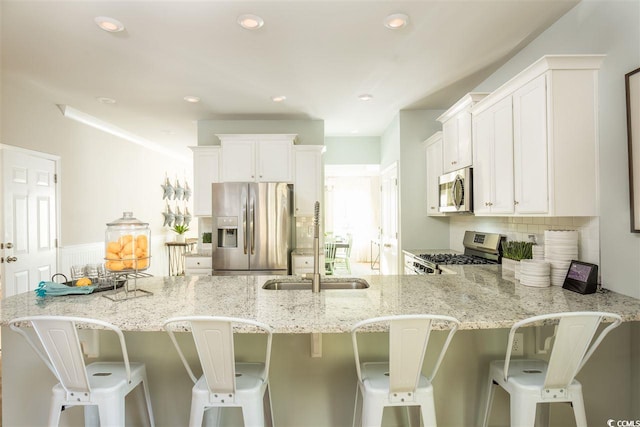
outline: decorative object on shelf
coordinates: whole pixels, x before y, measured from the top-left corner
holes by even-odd
[[[163,188],[163,200],[165,199],[170,200],[172,199],[175,193],[175,189],[174,188],[171,184],[168,177],[165,177],[165,183],[160,186]]]
[[[176,234],[177,232],[176,241],[178,243],[184,243],[185,241],[185,235],[184,235],[189,229],[189,227],[185,225],[181,224],[179,225],[175,225],[172,229]]]
[[[640,233],[640,67],[626,74],[625,79],[627,114],[628,154],[630,194],[630,209],[631,232]]]

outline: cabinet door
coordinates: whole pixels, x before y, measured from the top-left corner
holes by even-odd
[[[255,145],[255,141],[241,140],[229,142],[222,141],[222,182],[252,182],[256,180],[255,166],[256,162]]]
[[[443,161],[442,168],[445,173],[459,169],[457,164],[458,160],[458,129],[456,117],[452,117],[443,124]]]
[[[294,192],[294,216],[313,216],[315,202],[320,201],[322,206],[322,190],[323,186],[322,179],[322,146],[295,146],[295,165]]]
[[[493,185],[491,213],[514,213],[514,207],[513,155],[513,122],[512,101],[511,96],[497,103],[492,109],[493,121],[493,165],[492,169],[493,173]]]
[[[474,131],[473,138],[475,147],[474,152],[474,213],[479,214],[497,214],[512,213],[514,205],[513,198],[513,148],[512,101],[510,96],[502,100],[486,110],[475,116],[473,121]]]
[[[277,141],[259,141],[257,145],[258,149],[257,161],[258,161],[256,181],[263,182],[292,182],[292,141],[288,140]]]
[[[492,169],[493,165],[492,158],[492,154],[493,146],[492,142],[493,134],[493,118],[490,110],[486,110],[473,117],[473,138],[475,147],[473,152],[474,160],[473,178],[474,214],[489,214],[490,210],[492,181]]]
[[[546,76],[542,75],[515,92],[513,96],[514,128],[514,162],[515,204],[516,214],[544,214],[548,212],[548,164],[547,149]]]
[[[212,203],[211,194],[211,184],[219,181],[220,146],[211,146],[209,147],[192,147],[193,151],[193,169],[194,173],[193,206],[195,216],[211,216]]]
[[[427,200],[427,215],[444,215],[439,212],[439,189],[438,178],[442,174],[443,142],[441,137],[426,147],[426,170]]]

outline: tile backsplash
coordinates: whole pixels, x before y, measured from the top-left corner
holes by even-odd
[[[464,232],[468,230],[499,233],[507,236],[507,240],[514,241],[528,241],[530,235],[534,235],[538,244],[544,245],[544,230],[577,230],[579,234],[579,260],[600,265],[599,234],[599,224],[598,217],[493,217],[463,216],[450,216],[450,241],[451,249],[460,251],[464,250],[463,244]]]

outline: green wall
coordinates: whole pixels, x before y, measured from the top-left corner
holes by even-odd
[[[326,151],[323,157],[325,165],[341,165],[364,164],[380,164],[380,137],[348,137],[326,137],[325,140]]]

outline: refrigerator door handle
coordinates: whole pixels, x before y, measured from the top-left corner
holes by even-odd
[[[251,238],[251,246],[250,251],[251,255],[254,255],[255,251],[255,211],[254,200],[255,199],[251,198],[250,207],[250,216]]]
[[[246,213],[247,209],[247,201],[246,197],[245,197],[242,204],[242,224],[243,236],[244,248],[244,252],[245,256],[247,253],[248,240],[247,230],[248,232],[247,225],[247,217]]]

